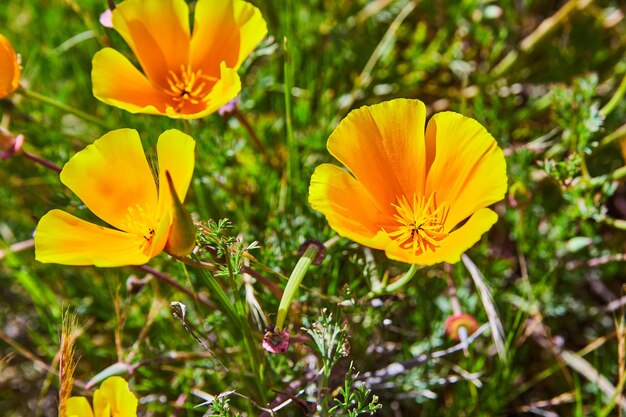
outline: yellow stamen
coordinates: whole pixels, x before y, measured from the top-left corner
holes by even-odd
[[[142,246],[143,250],[148,250],[155,232],[155,228],[153,225],[155,222],[151,212],[150,214],[142,205],[137,204],[137,205],[129,207],[126,216],[126,224],[125,231],[141,236],[145,239],[145,242]]]
[[[409,202],[405,196],[398,198],[398,204],[392,204],[397,211],[397,213],[394,217],[398,224],[396,229],[391,231],[386,231],[390,237],[399,242],[400,247],[411,250],[417,255],[421,254],[427,251],[432,251],[441,246],[441,241],[449,234],[444,231],[444,226],[449,210],[450,205],[446,202],[437,203],[435,192],[427,198],[424,196],[418,197],[414,194],[412,203]]]
[[[185,105],[194,105],[200,103],[209,93],[213,83],[218,79],[215,77],[206,76],[200,69],[193,71],[188,65],[181,65],[179,73],[171,70],[168,73],[167,82],[169,86],[169,90],[164,91],[171,97],[175,104],[176,111],[181,111]]]

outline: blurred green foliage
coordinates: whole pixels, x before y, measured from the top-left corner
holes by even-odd
[[[231,219],[226,245],[260,244],[237,259],[265,278],[265,282],[237,272],[233,287],[225,274],[215,278],[231,298],[245,300],[263,362],[267,399],[299,397],[276,415],[304,416],[307,401],[335,406],[333,415],[355,415],[344,402],[353,395],[364,408],[370,393],[378,398],[380,416],[433,416],[597,415],[603,410],[615,414],[615,401],[564,360],[561,351],[577,351],[595,342],[585,359],[614,385],[619,385],[620,366],[615,330],[624,308],[606,308],[624,295],[626,191],[618,131],[626,121],[626,102],[620,99],[610,113],[603,110],[626,76],[626,25],[624,5],[618,0],[553,2],[522,0],[409,1],[405,0],[255,0],[268,23],[269,35],[243,66],[240,110],[268,152],[269,160],[263,158],[240,119],[215,115],[188,124],[197,142],[196,169],[186,206],[201,221]],[[438,358],[428,356],[456,344],[445,336],[444,322],[453,311],[447,278],[452,277],[461,308],[485,324],[488,316],[463,264],[422,268],[410,283],[395,294],[371,294],[372,282],[403,273],[408,268],[343,238],[330,248],[323,263],[310,269],[288,318],[293,343],[287,354],[271,355],[260,350],[265,325],[273,320],[280,300],[272,288],[283,288],[306,239],[325,241],[335,236],[322,216],[307,205],[308,178],[319,163],[334,162],[324,147],[330,132],[351,109],[398,97],[420,98],[431,113],[453,109],[478,120],[494,135],[507,157],[510,190],[507,200],[495,206],[501,221],[468,253],[488,280],[506,333],[507,362],[497,359],[488,330],[467,348]],[[128,279],[148,276],[138,268],[101,269],[38,264],[29,250],[3,253],[0,265],[0,356],[7,358],[0,374],[0,408],[6,416],[56,416],[58,385],[54,372],[63,310],[75,309],[85,331],[78,339],[77,395],[88,393],[79,386],[116,361],[128,363],[143,416],[257,415],[264,404],[246,381],[252,375],[243,342],[228,316],[155,279],[128,291]],[[31,0],[0,2],[0,28],[21,55],[24,86],[98,117],[113,128],[137,128],[150,154],[162,130],[188,127],[168,118],[130,114],[97,101],[91,94],[91,58],[105,44],[129,51],[120,36],[97,22],[107,3],[102,0]],[[38,219],[50,209],[63,208],[83,218],[95,219],[51,171],[18,156],[0,162],[0,250],[31,238]],[[26,137],[25,149],[61,165],[105,130],[19,93],[1,102],[2,123]],[[347,355],[327,362],[304,331],[328,319],[325,310],[333,312],[330,327],[345,332]],[[200,271],[162,255],[150,263],[193,292],[217,303]],[[230,371],[226,372],[169,313],[172,300],[187,305],[187,319]],[[406,370],[367,389],[351,385],[360,377],[395,363],[405,363]],[[193,406],[205,401],[200,393],[215,395],[233,390],[244,396],[223,396],[210,408]],[[559,9],[572,6],[564,18],[553,20]],[[285,100],[284,80],[288,80],[290,100]],[[288,139],[287,125],[293,128],[293,144]],[[535,30],[550,27],[540,37]]]

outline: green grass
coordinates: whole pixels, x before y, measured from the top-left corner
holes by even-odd
[[[263,314],[273,323],[280,300],[269,285],[239,275],[210,277],[163,254],[149,264],[219,306],[214,285],[222,287],[229,300],[243,309],[236,320],[221,309],[208,306],[155,278],[134,295],[125,286],[129,276],[145,277],[146,272],[135,268],[102,269],[39,264],[31,248],[6,255],[0,261],[0,336],[0,408],[5,416],[56,416],[58,399],[57,360],[63,310],[75,311],[84,330],[77,342],[76,394],[89,394],[79,386],[121,359],[136,367],[130,382],[140,401],[140,416],[201,416],[207,411],[196,391],[214,395],[232,390],[248,398],[230,396],[230,407],[252,417],[261,413],[250,399],[263,406],[285,392],[330,408],[337,388],[345,385],[350,363],[362,377],[399,361],[412,364],[407,371],[369,387],[382,405],[379,416],[416,416],[619,415],[616,398],[602,392],[592,370],[616,386],[624,382],[624,359],[620,360],[616,323],[624,319],[623,306],[607,312],[609,302],[624,296],[625,190],[622,178],[591,180],[625,166],[617,140],[597,146],[625,124],[626,101],[619,98],[619,86],[626,73],[626,22],[621,1],[600,1],[572,10],[559,21],[549,20],[566,2],[464,0],[459,2],[423,1],[410,6],[407,1],[323,0],[254,1],[268,23],[269,34],[242,69],[241,111],[262,143],[271,161],[264,159],[241,122],[215,114],[188,124],[196,142],[196,170],[185,206],[200,220],[230,218],[229,236],[259,242],[249,266],[281,289],[298,261],[300,245],[310,238],[325,241],[335,236],[323,217],[307,204],[308,182],[315,167],[324,162],[336,163],[324,147],[331,131],[351,109],[399,97],[424,100],[430,114],[444,110],[460,111],[484,124],[505,151],[509,181],[509,198],[495,206],[500,221],[467,253],[488,281],[505,333],[506,361],[497,357],[489,330],[478,337],[467,349],[435,358],[431,356],[456,344],[445,336],[444,322],[452,312],[447,276],[455,283],[459,304],[482,324],[489,320],[473,281],[463,264],[421,268],[411,282],[392,294],[373,295],[372,282],[404,273],[409,267],[343,238],[330,248],[322,264],[309,269],[286,321],[294,342],[286,354],[270,355],[261,350],[262,328],[257,326],[245,297],[251,288]],[[0,27],[22,57],[23,85],[98,118],[112,128],[135,127],[153,158],[157,136],[168,128],[186,129],[182,122],[163,117],[134,115],[101,103],[91,95],[91,59],[106,43],[128,52],[120,35],[97,24],[104,0],[0,2]],[[30,239],[39,218],[55,207],[85,218],[92,216],[52,172],[19,156],[0,162],[0,249]],[[36,100],[16,94],[0,103],[0,115],[11,131],[26,135],[25,149],[60,165],[107,130]],[[325,361],[319,347],[306,337],[317,321],[339,331],[335,367],[323,378],[311,381]],[[172,300],[186,304],[188,321],[230,372],[224,372],[170,313]],[[263,385],[254,384],[248,349],[257,349],[263,364]],[[236,321],[250,323],[254,345],[248,348]],[[591,345],[583,355],[589,366],[580,370],[569,355]],[[304,416],[303,410],[293,403],[275,413],[279,416]],[[168,352],[183,352],[183,359],[168,360]],[[213,413],[228,416],[227,409],[218,403]],[[341,356],[343,342],[350,343],[349,354]],[[616,95],[616,106],[602,109]],[[233,243],[220,233],[223,245]]]

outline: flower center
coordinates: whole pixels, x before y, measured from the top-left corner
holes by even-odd
[[[427,198],[424,196],[418,197],[414,194],[412,202],[409,202],[405,196],[398,198],[398,204],[391,204],[396,208],[397,212],[394,217],[398,224],[396,229],[387,233],[398,242],[401,248],[411,250],[417,255],[428,251],[432,251],[441,246],[441,241],[449,235],[444,230],[444,226],[449,210],[450,205],[446,202],[437,203],[435,192]]]
[[[217,78],[205,75],[200,69],[193,71],[191,67],[187,65],[181,65],[179,73],[171,70],[168,73],[167,82],[169,86],[169,90],[164,91],[171,97],[175,104],[175,108],[177,112],[182,110],[185,105],[195,105],[199,103],[206,97]]]
[[[150,246],[156,229],[152,225],[153,221],[152,220],[153,218],[149,212],[141,205],[138,204],[134,206],[130,206],[126,215],[126,224],[125,231],[141,236],[146,240],[143,246],[144,250]]]

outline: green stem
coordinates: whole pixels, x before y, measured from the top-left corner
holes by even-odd
[[[409,270],[399,278],[391,283],[385,287],[385,292],[393,292],[397,290],[405,285],[412,279],[415,274],[417,270],[417,264],[411,264]]]
[[[244,301],[240,295],[238,287],[235,278],[235,272],[232,267],[232,263],[228,246],[224,251],[230,280],[235,299],[235,306],[239,320],[240,326],[251,369],[254,375],[254,380],[259,396],[263,403],[267,402],[264,387],[264,369],[258,348],[258,344],[255,340],[253,335]]]
[[[276,327],[277,331],[282,330],[289,308],[302,281],[308,269],[318,254],[318,249],[314,246],[309,246],[297,263],[290,276],[280,302],[277,316]]]
[[[626,165],[617,169],[609,174],[599,176],[591,178],[587,181],[581,184],[581,188],[587,189],[599,186],[606,182],[615,181],[626,178]]]
[[[181,119],[183,128],[183,130],[186,134],[191,135],[192,133],[192,131],[190,123],[188,119]]]
[[[266,395],[264,387],[264,366],[257,347],[258,343],[255,340],[250,326],[245,307],[235,284],[234,273],[227,251],[227,263],[232,289],[235,295],[235,304],[231,301],[222,288],[209,271],[217,268],[215,265],[201,261],[192,255],[194,258],[180,257],[175,257],[186,265],[196,266],[205,279],[211,293],[217,298],[217,302],[220,310],[226,314],[231,322],[234,323],[243,336],[245,348],[248,354],[251,370],[255,376],[254,381],[255,387],[258,392],[262,402],[266,403]]]
[[[219,284],[215,279],[212,274],[203,268],[198,268],[208,286],[210,291],[216,298],[221,311],[227,315],[230,321],[236,324],[239,329],[241,327],[238,313],[236,308]]]
[[[268,165],[269,166],[273,166],[272,160],[268,152],[245,115],[238,109],[234,111],[233,116],[235,117],[248,133],[252,141],[261,154]]]
[[[541,41],[545,39],[565,21],[574,10],[578,9],[582,9],[588,6],[592,2],[589,0],[570,0],[565,4],[553,15],[543,20],[539,26],[529,35],[520,42],[518,50],[511,51],[496,65],[492,71],[493,78],[498,78],[510,70],[517,62],[520,56],[524,56],[530,54]]]
[[[108,130],[113,129],[102,120],[66,104],[60,102],[54,99],[36,92],[28,89],[22,86],[17,90],[25,96],[53,106],[61,110],[74,115],[86,121],[94,124]]]
[[[615,141],[624,137],[626,137],[626,124],[624,124],[617,129],[600,140],[599,144],[599,148],[607,145]]]
[[[286,130],[286,141],[288,153],[287,162],[287,187],[288,193],[287,200],[290,206],[293,195],[293,189],[295,185],[299,183],[298,179],[298,168],[299,158],[297,146],[294,136],[292,124],[292,95],[293,79],[291,57],[287,38],[285,37],[283,43],[285,57],[284,64],[284,92],[285,108]]]
[[[602,220],[602,222],[617,229],[622,230],[626,230],[626,220],[621,219],[617,219],[609,217],[607,217]]]
[[[600,112],[605,116],[609,115],[616,107],[622,99],[626,93],[626,72],[620,84],[615,92],[609,101],[601,108]]]

